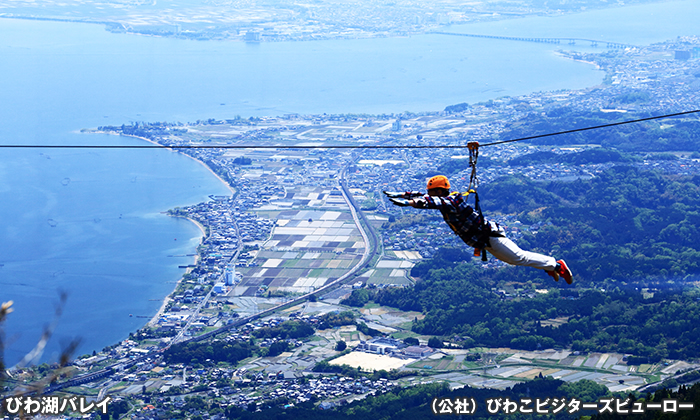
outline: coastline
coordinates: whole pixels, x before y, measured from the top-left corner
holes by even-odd
[[[160,317],[164,312],[167,306],[172,300],[170,296],[177,288],[185,278],[183,274],[177,281],[172,291],[164,298],[161,306],[157,312],[144,326],[154,326]],[[203,166],[229,189],[232,195],[236,192],[234,189],[208,166],[204,162],[189,155],[182,153],[184,155]],[[189,217],[179,216],[171,216],[187,219],[196,225],[202,233],[202,237],[199,244],[201,245],[206,238],[207,234],[205,226],[196,220]],[[120,134],[115,135],[135,138],[160,146],[173,152],[177,152],[176,150],[167,147],[147,138],[137,136]],[[198,252],[195,257],[194,265],[196,266],[200,259]],[[188,268],[185,274],[189,273],[192,269]],[[105,132],[100,132],[103,133],[110,134]]]
[[[584,60],[583,59],[575,58],[561,51],[554,51],[554,54],[560,57],[562,57],[573,61],[582,63],[594,66],[597,70],[604,70],[598,63]]]
[[[164,313],[167,306],[172,300],[170,296],[174,292],[184,279],[184,274],[176,281],[175,286],[172,291],[165,296],[159,309],[144,326],[154,326],[162,314]],[[92,134],[105,134],[112,135],[135,138],[159,146],[172,152],[177,152],[176,150],[160,144],[148,138],[132,135],[96,130],[86,131]],[[235,194],[235,190],[222,178],[211,169],[206,163],[187,154],[181,153],[204,167],[222,183],[228,188],[232,195]],[[202,237],[199,244],[201,245],[206,238],[207,234],[205,226],[196,220],[189,217],[181,216],[170,216],[187,219],[196,225],[202,233]],[[195,255],[194,265],[196,266],[200,259],[199,253]],[[188,274],[192,269],[188,268],[185,274]]]
[[[145,141],[154,145],[159,146],[172,152],[179,153],[177,150],[171,148],[163,145],[152,140],[147,138],[133,135],[112,132],[110,131],[91,130],[84,133],[93,134],[102,134],[113,135],[123,137],[128,137],[137,139]],[[194,157],[184,153],[180,153],[185,156],[193,160],[201,165],[205,168],[217,178],[220,182],[224,184],[229,191],[233,194],[235,194],[235,190],[222,178],[217,174],[207,165],[202,161]]]
[[[155,325],[160,317],[164,313],[167,306],[172,300],[170,296],[177,288],[180,285],[184,278],[184,275],[178,279],[172,292],[171,292],[164,298],[162,303],[159,309],[156,313],[144,326],[155,326]],[[206,239],[206,228],[201,223],[196,220],[189,217],[181,216],[171,216],[174,217],[186,219],[195,224],[199,228],[202,233],[202,238],[200,244]],[[196,266],[200,259],[200,255],[197,253],[194,260],[194,265]],[[193,268],[188,268],[184,274],[188,274]]]

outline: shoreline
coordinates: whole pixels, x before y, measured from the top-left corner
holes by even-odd
[[[126,137],[133,138],[145,141],[154,145],[159,146],[172,152],[180,154],[187,157],[200,164],[218,179],[221,183],[225,185],[227,189],[232,193],[230,194],[235,194],[235,190],[222,178],[217,174],[204,162],[196,158],[185,153],[181,153],[178,151],[169,147],[147,138],[134,135],[125,134],[108,131],[93,130],[84,132],[84,133],[91,134],[103,134],[112,135],[120,137]]]
[[[184,279],[184,275],[188,274],[193,268],[188,268],[185,273],[176,281],[175,286],[163,299],[163,302],[158,310],[143,327],[153,327],[164,312],[168,304],[172,301],[171,296]],[[179,153],[177,150],[162,145],[148,138],[132,135],[104,131],[96,130],[92,130],[84,132],[91,134],[104,134],[134,138],[145,141],[154,145],[160,146],[174,153]],[[235,194],[235,190],[222,178],[217,174],[204,162],[194,157],[184,153],[180,153],[198,163],[204,167],[222,183],[228,188],[232,195]],[[201,239],[199,244],[201,245],[206,238],[207,234],[205,226],[196,220],[189,217],[169,215],[168,216],[186,219],[193,223],[199,228],[202,233]],[[200,255],[196,252],[194,263],[195,267],[200,259]]]
[[[164,298],[162,303],[159,309],[156,313],[144,326],[154,327],[160,317],[164,313],[167,306],[172,300],[170,297],[182,282],[184,278],[184,276],[192,271],[192,268],[187,268],[185,274],[178,279],[172,292],[171,292]],[[195,224],[199,228],[202,233],[202,238],[200,241],[200,245],[206,237],[206,228],[199,222],[189,217],[183,216],[171,216],[172,217],[186,219]],[[194,259],[194,265],[196,266],[200,259],[200,255],[196,252]]]
[[[189,273],[192,269],[188,268],[185,273],[177,281],[172,291],[164,298],[161,306],[157,312],[143,327],[147,326],[151,327],[155,325],[167,306],[172,300],[170,297],[184,279],[184,275]],[[180,153],[203,166],[222,183],[228,188],[232,195],[236,192],[234,189],[207,165],[202,161],[184,153]],[[98,132],[105,134],[113,134],[119,136],[129,137],[139,139],[161,147],[175,153],[179,153],[178,151],[174,149],[167,147],[147,138],[131,135],[102,132]],[[206,238],[207,234],[205,226],[196,220],[189,217],[181,216],[172,216],[170,217],[175,217],[187,219],[196,225],[202,233],[202,236],[199,244],[201,245]],[[200,259],[200,255],[197,253],[194,262],[196,266]]]
[[[560,57],[574,61],[594,66],[596,70],[600,70],[605,71],[599,64],[594,62],[583,60],[584,59],[575,58],[559,50],[554,52],[554,54]]]

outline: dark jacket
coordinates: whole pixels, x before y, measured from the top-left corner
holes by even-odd
[[[463,194],[458,192],[454,192],[446,197],[441,197],[425,195],[414,199],[415,208],[438,209],[449,226],[467,245],[477,248],[483,248],[488,245],[489,230],[489,225],[479,213],[466,202],[468,194]]]

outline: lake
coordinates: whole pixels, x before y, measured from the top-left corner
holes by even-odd
[[[230,41],[194,41],[109,33],[97,25],[24,20],[0,19],[0,145],[137,144],[139,140],[113,136],[80,134],[79,129],[141,121],[191,122],[200,119],[263,115],[341,113],[386,113],[438,111],[449,105],[552,90],[585,88],[601,83],[604,74],[590,65],[567,60],[555,54],[557,48],[593,49],[588,45],[569,46],[438,35],[372,39],[250,44]],[[8,364],[16,363],[39,339],[43,326],[51,321],[59,290],[68,292],[68,301],[55,334],[41,360],[55,360],[62,344],[74,336],[83,339],[78,355],[100,349],[127,337],[153,316],[184,271],[177,266],[189,263],[202,234],[194,224],[162,214],[169,209],[203,201],[211,194],[228,194],[228,189],[203,166],[181,154],[164,150],[0,149],[0,155],[0,301],[15,300],[15,310],[6,326]],[[536,17],[452,27],[445,31],[510,36],[575,37],[642,45],[699,32],[690,17],[699,15],[700,2],[680,1],[594,11],[555,17]]]

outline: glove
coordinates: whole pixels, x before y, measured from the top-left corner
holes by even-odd
[[[397,192],[393,192],[383,191],[383,192],[387,197],[392,198],[403,198],[404,194],[405,193]]]
[[[391,192],[383,191],[385,195],[386,195],[390,198],[408,198],[419,197],[423,196],[423,193],[417,191],[405,192]]]
[[[405,207],[410,205],[408,200],[403,198],[389,198],[390,201],[394,204],[398,206]]]

